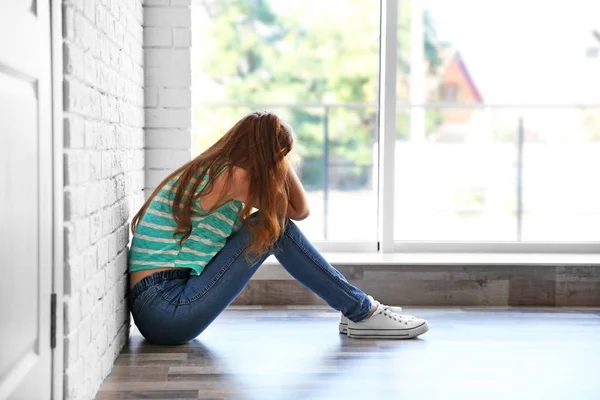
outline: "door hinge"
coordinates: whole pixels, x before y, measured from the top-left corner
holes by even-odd
[[[53,350],[56,346],[56,294],[52,292],[51,297],[51,306],[50,325],[51,323],[50,330],[51,328],[50,337],[50,341],[51,347]]]
[[[380,250],[380,243],[378,240],[377,245],[377,252],[381,251]]]

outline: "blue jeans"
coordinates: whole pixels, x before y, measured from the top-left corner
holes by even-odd
[[[249,231],[245,228],[232,235],[218,254],[213,258],[200,275],[191,276],[189,269],[177,269],[158,272],[144,278],[136,284],[130,292],[130,308],[137,327],[146,339],[157,344],[171,345],[184,343],[196,337],[205,330],[214,319],[237,297],[253,275],[269,255],[273,254],[284,268],[296,279],[320,297],[333,308],[341,312],[352,321],[360,321],[368,316],[371,306],[370,300],[364,292],[349,283],[344,276],[327,262],[292,221],[288,220],[285,231],[270,252],[263,255],[252,264],[246,260],[245,253],[250,238]]]

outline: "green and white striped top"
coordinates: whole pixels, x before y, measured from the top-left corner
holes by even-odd
[[[230,235],[242,227],[238,215],[244,204],[235,200],[226,203],[210,214],[200,208],[199,200],[192,208],[192,229],[191,235],[181,244],[173,236],[174,230],[177,225],[172,215],[172,205],[176,190],[173,186],[175,179],[165,185],[153,199],[140,221],[133,237],[129,257],[129,272],[169,267],[178,268],[188,268],[192,270],[192,274],[199,275],[212,258],[222,249]],[[202,189],[207,181],[206,177],[199,185],[198,190]]]

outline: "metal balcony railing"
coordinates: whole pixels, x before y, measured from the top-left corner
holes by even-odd
[[[514,176],[514,197],[516,224],[516,235],[517,241],[521,241],[524,209],[523,183],[524,175],[524,163],[527,159],[527,155],[524,149],[527,142],[527,116],[529,112],[547,111],[550,117],[555,117],[554,113],[570,110],[593,111],[598,119],[600,125],[600,105],[580,106],[576,105],[503,105],[459,104],[435,103],[418,106],[398,102],[397,111],[399,116],[403,115],[409,118],[413,114],[413,110],[438,111],[449,113],[453,110],[471,110],[490,112],[492,121],[497,114],[513,110],[516,116],[511,121],[510,134],[502,139],[497,136],[497,132],[492,132],[490,140],[504,143],[513,142],[515,150]],[[264,109],[317,109],[322,110],[322,135],[323,140],[322,159],[319,163],[314,161],[304,163],[303,167],[317,166],[322,168],[323,211],[323,238],[328,239],[329,193],[331,189],[330,172],[332,168],[365,168],[371,170],[375,179],[377,170],[373,170],[378,164],[375,150],[370,163],[358,163],[351,161],[340,162],[331,160],[331,127],[331,111],[337,109],[372,110],[374,121],[378,119],[377,104],[367,103],[261,103],[252,104],[223,102],[225,103],[204,103],[197,106],[209,108],[224,108],[247,109],[247,112]],[[378,132],[374,131],[372,136],[374,143],[368,143],[372,148],[378,137]],[[411,138],[409,134],[407,138],[397,140],[410,142]],[[600,142],[600,126],[597,126],[597,135]],[[431,136],[421,135],[429,143]],[[374,129],[377,130],[378,123],[374,123]],[[491,126],[490,131],[494,131],[495,127]]]

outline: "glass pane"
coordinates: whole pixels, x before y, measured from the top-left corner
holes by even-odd
[[[375,241],[377,229],[377,179],[376,170],[377,150],[376,145],[377,117],[374,107],[341,107],[331,108],[328,112],[328,150],[328,161],[329,169],[327,178],[329,190],[325,195],[328,197],[327,238],[335,240],[357,240],[371,239]],[[365,232],[372,236],[367,238]]]
[[[204,150],[246,113],[265,109],[277,113],[290,123],[296,134],[296,147],[294,153],[301,179],[307,189],[312,215],[299,225],[312,240],[360,241],[376,241],[377,191],[374,174],[376,140],[375,107],[378,93],[379,45],[379,4],[368,0],[353,1],[333,0],[325,2],[312,0],[208,0],[194,2],[192,66],[193,76],[193,152],[197,154]],[[359,230],[350,215],[364,209],[364,218],[370,222]]]
[[[503,241],[516,239],[516,175],[515,171],[516,145],[510,134],[518,128],[518,120],[510,115],[499,122],[491,109],[477,108],[464,109],[415,108],[400,110],[399,119],[404,125],[399,130],[400,139],[396,141],[395,199],[395,240],[435,241]],[[410,135],[411,126],[426,127],[426,136],[424,140],[401,140]]]
[[[410,0],[411,5],[422,4],[425,42],[423,56],[427,62],[427,68],[423,68],[426,82],[426,99],[430,102],[450,102],[479,104],[598,104],[600,99],[599,49],[600,44],[593,34],[597,30],[600,11],[600,2],[591,0],[572,0],[567,3],[542,0],[510,0],[498,1],[462,0]]]
[[[587,108],[572,107],[555,109],[531,109],[522,111],[524,137],[523,160],[523,216],[522,239],[526,241],[600,241],[600,180],[597,175],[600,170],[600,108]]]
[[[398,64],[406,77],[399,77],[399,91],[410,93],[406,98],[398,97],[396,179],[395,240],[437,241],[599,241],[600,182],[594,175],[600,164],[600,108],[594,105],[600,104],[600,45],[597,22],[600,2],[574,0],[568,5],[539,0],[491,2],[472,0],[405,0],[400,9],[399,21],[408,32],[403,51],[399,49]],[[410,89],[402,89],[403,78]]]
[[[413,27],[412,21],[411,6],[412,0],[401,0],[398,5],[397,51],[397,81],[396,96],[398,102],[407,103],[411,101],[410,95],[411,81],[411,63],[413,62],[412,43],[414,35],[412,31]]]
[[[561,107],[512,109],[492,107],[458,108],[417,108],[401,110],[396,151],[396,199],[395,218],[396,240],[437,241],[600,241],[600,182],[596,175],[600,168],[600,108]],[[425,140],[408,140],[412,125],[426,126]],[[524,140],[519,151],[519,137]]]

